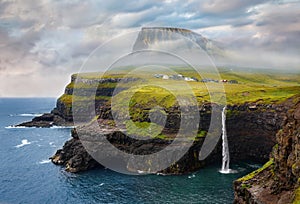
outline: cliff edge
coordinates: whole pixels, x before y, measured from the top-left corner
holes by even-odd
[[[300,96],[289,99],[284,104],[291,107],[284,118],[284,125],[278,132],[276,135],[276,140],[277,144],[274,146],[270,157],[270,161],[265,164],[262,168],[255,171],[244,177],[234,181],[235,199],[234,203],[239,203],[244,204],[248,203],[255,204],[300,204]]]

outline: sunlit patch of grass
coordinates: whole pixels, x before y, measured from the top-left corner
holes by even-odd
[[[247,181],[255,177],[255,176],[271,166],[274,165],[274,161],[272,158],[271,160],[264,164],[263,167],[260,168],[241,178],[238,179],[238,181],[243,182]]]
[[[90,88],[96,89],[98,85],[98,84],[93,84],[81,83],[83,82],[79,83],[72,82],[70,83],[66,86],[66,88],[73,89],[73,88],[80,89],[92,89]],[[112,83],[105,83],[99,84],[100,89],[101,88],[115,88],[117,84],[116,82]]]
[[[293,204],[300,204],[300,187],[298,187],[295,191],[295,196],[293,202]]]
[[[148,138],[162,137],[161,133],[163,128],[159,125],[154,123],[142,122],[138,122],[126,121],[126,128],[128,135],[138,136],[139,137],[150,137]]]
[[[101,96],[91,97],[77,96],[65,94],[63,94],[58,100],[63,103],[67,106],[72,106],[73,100],[76,100],[76,102],[83,102],[83,103],[88,101],[99,100],[103,100],[107,101],[110,100],[111,97],[107,96]]]

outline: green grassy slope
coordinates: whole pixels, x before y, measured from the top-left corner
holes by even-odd
[[[125,76],[126,71],[122,70],[117,72],[109,72],[102,76],[102,78],[115,78],[130,77],[143,78],[140,80],[127,83],[107,83],[99,84],[99,88],[113,88],[118,85],[121,88],[129,89],[118,94],[118,98],[127,97],[132,93],[133,97],[131,100],[136,104],[142,104],[144,105],[152,103],[155,101],[156,105],[161,105],[164,107],[171,107],[176,101],[172,95],[172,91],[175,91],[179,95],[186,96],[188,91],[186,87],[183,83],[188,85],[192,90],[199,103],[207,102],[211,102],[210,94],[214,94],[216,98],[220,97],[220,102],[222,95],[220,87],[224,87],[226,96],[227,104],[241,104],[247,102],[261,102],[270,103],[279,102],[287,98],[300,92],[300,74],[267,73],[257,73],[242,71],[232,71],[222,68],[220,72],[220,77],[208,71],[204,73],[205,77],[217,80],[221,79],[234,80],[238,81],[238,84],[220,83],[210,82],[206,83],[200,82],[190,82],[171,80],[165,80],[153,77],[154,72],[141,72],[137,75]],[[201,76],[187,68],[179,68],[177,67],[173,70],[185,76],[194,77],[201,80]],[[92,80],[100,77],[100,73],[85,73],[78,75],[83,78]],[[70,104],[72,101],[72,96],[64,94],[60,99],[66,103]],[[95,86],[95,85],[80,83],[74,88],[88,89]],[[110,97],[104,96],[100,94],[96,95],[96,99],[101,99],[110,100]],[[73,82],[66,87],[71,89],[75,87]],[[89,100],[91,99],[78,96],[77,99],[83,100]],[[146,87],[141,87],[141,86],[150,83],[152,83]],[[166,87],[170,89],[169,91],[161,87]],[[210,90],[210,93],[207,88],[208,86]]]

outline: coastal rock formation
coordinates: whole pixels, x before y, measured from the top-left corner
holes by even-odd
[[[297,204],[300,203],[300,124],[300,96],[294,97],[288,100],[284,103],[285,107],[289,107],[289,108],[283,122],[284,126],[280,129],[276,135],[276,141],[277,143],[274,147],[270,157],[270,161],[265,164],[262,168],[257,170],[242,178],[241,178],[234,182],[235,196],[235,203],[272,204],[286,204],[293,203]]]
[[[253,110],[254,104],[242,104],[244,105],[227,106],[227,123],[229,146],[230,153],[232,161],[250,160],[258,162],[265,162],[269,159],[269,154],[276,141],[275,134],[281,128],[285,113],[288,107],[282,104],[256,104]],[[138,140],[134,140],[120,132],[114,129],[109,125],[111,122],[110,106],[102,106],[98,119],[98,123],[103,131],[97,132],[95,128],[90,128],[82,134],[89,138],[102,137],[110,141],[110,143],[122,150],[132,154],[147,154],[161,150],[172,141],[168,139]],[[66,143],[62,150],[58,150],[52,158],[53,163],[65,166],[67,171],[76,172],[96,167],[100,167],[102,165],[95,165],[95,162],[81,144],[82,137],[79,139],[75,129],[72,132],[72,139]],[[192,146],[186,154],[177,162],[170,167],[159,173],[174,174],[181,174],[193,172],[201,168],[206,164],[217,162],[221,162],[221,144],[220,142],[210,156],[203,161],[199,161],[198,156],[205,138],[204,135],[195,140]],[[201,116],[201,120],[199,125],[201,130],[207,131],[210,123],[211,104],[204,104],[199,111]],[[180,118],[178,121],[178,114],[174,108],[168,121],[174,127],[180,127]],[[81,131],[82,127],[76,127]],[[174,132],[168,129],[167,132]]]
[[[72,132],[72,139],[66,142],[63,149],[57,151],[55,155],[51,158],[52,162],[58,165],[64,165],[66,170],[70,172],[77,172],[95,168],[101,168],[102,166],[95,161],[87,152],[85,148],[89,142],[94,145],[100,141],[99,137],[106,139],[118,149],[125,152],[135,155],[145,155],[160,151],[168,145],[172,141],[162,139],[136,140],[126,136],[122,132],[109,128],[100,133],[92,130],[94,129],[88,129],[88,132],[83,132],[87,130],[81,129],[76,131],[81,131],[81,134],[86,134],[79,139],[75,129]],[[159,173],[172,174],[179,174],[188,173],[196,170],[203,166],[205,162],[201,162],[197,159],[199,151],[199,145],[203,142],[203,138],[198,144],[194,144],[187,154],[186,153],[180,161]],[[106,152],[102,149],[100,150],[106,154],[100,155],[100,157],[110,160],[111,162],[116,161],[121,161],[115,151],[110,151],[109,148]],[[129,169],[136,169],[135,164],[129,162],[124,165]],[[97,137],[97,141],[93,140]],[[85,147],[82,144],[84,141]],[[157,173],[156,171],[151,173]]]
[[[62,117],[61,118],[61,114],[56,113],[58,112],[57,109],[55,109],[50,113],[46,113],[41,116],[36,117],[34,118],[30,121],[19,124],[16,126],[34,127],[48,128],[54,126],[71,126],[73,125],[72,121],[69,121]]]
[[[101,165],[92,158],[87,152],[82,145],[82,144],[78,138],[74,138],[65,143],[63,149],[57,151],[55,155],[51,159],[54,164],[61,165],[65,165],[66,169],[66,171],[75,173],[76,172],[84,171],[90,169],[97,167],[101,167]],[[74,137],[74,131],[72,131],[72,136]]]

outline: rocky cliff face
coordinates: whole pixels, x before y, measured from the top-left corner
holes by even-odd
[[[245,104],[237,106],[229,106],[227,113],[227,125],[230,154],[232,161],[251,160],[261,162],[265,162],[269,159],[269,154],[276,141],[275,134],[281,127],[287,107],[282,104]],[[92,128],[80,134],[86,135],[89,138],[102,137],[107,139],[114,145],[118,147],[122,150],[132,154],[149,154],[160,150],[168,145],[172,141],[165,139],[156,139],[143,141],[131,139],[120,132],[110,127],[111,115],[109,106],[102,106],[99,116],[98,123],[104,132],[97,132]],[[65,166],[67,171],[76,172],[102,166],[94,161],[81,144],[75,130],[72,133],[73,138],[65,144],[62,150],[58,150],[52,158],[53,163]],[[187,153],[177,162],[160,173],[175,174],[180,174],[194,172],[207,164],[216,162],[221,163],[221,144],[220,142],[210,156],[203,161],[199,161],[198,155],[205,137],[199,137],[193,144]],[[201,130],[207,131],[210,123],[210,118],[211,104],[205,104],[200,108],[199,112],[201,116],[201,120],[199,125]],[[174,108],[168,121],[173,127],[179,126],[180,120]],[[113,158],[115,156],[110,154],[105,156]],[[82,127],[78,127],[81,132]]]
[[[276,135],[276,144],[274,147],[270,157],[270,161],[262,168],[234,182],[235,196],[235,203],[272,204],[283,203],[281,204],[296,203],[300,203],[300,188],[299,190],[300,182],[300,96],[296,96],[286,101],[283,105],[289,108],[283,121],[283,126]]]

